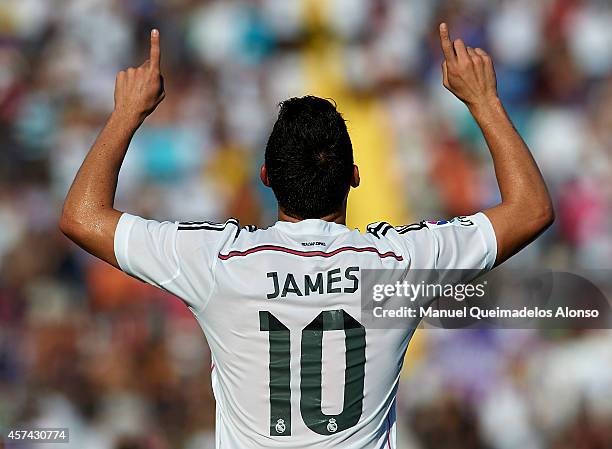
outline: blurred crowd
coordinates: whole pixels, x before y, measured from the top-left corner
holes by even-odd
[[[115,73],[147,59],[149,29],[159,27],[162,38],[162,62],[167,98],[136,135],[120,177],[117,208],[151,218],[220,220],[233,215],[245,223],[267,226],[275,221],[275,200],[256,178],[266,139],[282,98],[309,93],[334,96],[353,136],[358,163],[392,175],[398,187],[379,199],[408,222],[471,213],[496,202],[499,196],[486,146],[466,108],[441,87],[437,23],[442,19],[471,46],[487,49],[495,60],[501,99],[540,164],[555,203],[558,218],[553,228],[512,262],[516,265],[571,270],[612,269],[612,4],[607,0],[227,0],[1,0],[0,11],[0,429],[20,424],[71,428],[71,447],[86,449],[214,448],[214,400],[210,387],[210,355],[200,330],[182,303],[91,258],[57,232],[58,215],[70,182],[112,108]],[[408,356],[398,403],[401,448],[600,449],[612,447],[612,335],[606,331],[459,331],[419,331]],[[375,205],[359,199],[350,205],[365,218]],[[385,142],[364,149],[369,135],[386,135]],[[374,172],[364,183],[379,183],[382,174]],[[375,108],[377,120],[370,120],[366,108]],[[348,224],[363,229],[365,223],[357,219]]]

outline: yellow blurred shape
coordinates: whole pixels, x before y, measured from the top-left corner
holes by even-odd
[[[356,189],[352,190],[349,196],[347,223],[350,227],[357,227],[363,231],[369,222],[384,221],[397,225],[408,223],[409,213],[403,184],[404,180],[399,180],[393,164],[395,147],[383,106],[378,99],[367,93],[356,93],[347,86],[343,71],[343,56],[341,47],[325,29],[325,9],[330,4],[324,0],[303,0],[303,10],[306,15],[306,22],[314,35],[304,53],[304,68],[308,94],[334,99],[346,120],[353,144],[356,163],[359,167],[362,184]],[[425,346],[423,333],[416,331],[410,345],[410,359],[412,363],[405,363],[403,373],[407,374],[414,362],[422,356]]]

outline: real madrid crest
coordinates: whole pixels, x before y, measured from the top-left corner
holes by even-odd
[[[334,433],[337,431],[338,427],[338,426],[335,419],[334,418],[330,418],[328,422],[327,429],[329,432]]]
[[[286,429],[286,426],[283,419],[278,419],[276,424],[275,427],[276,432],[280,434],[284,433]],[[329,429],[329,424],[328,427]]]

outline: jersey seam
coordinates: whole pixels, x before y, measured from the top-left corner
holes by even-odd
[[[436,234],[435,229],[432,229],[428,227],[428,228],[432,234],[433,240],[433,247],[432,251],[433,255],[433,269],[437,269],[438,264],[439,246],[438,236]]]
[[[489,263],[490,255],[489,246],[484,236],[482,231],[479,226],[477,226],[480,239],[484,247],[485,251],[485,256],[484,265],[485,263],[484,269],[490,269]]]
[[[405,279],[407,275],[408,271],[410,267],[410,262],[412,261],[412,257],[404,257],[406,253],[403,248],[392,239],[391,239],[387,237],[386,239],[390,244],[390,245],[398,251],[399,255],[403,257],[406,263],[406,266],[402,274],[402,279]],[[407,240],[406,239],[406,243],[412,243]],[[392,225],[392,229],[395,230],[395,229]],[[409,263],[407,259],[411,260],[410,261]],[[408,251],[408,254],[410,254],[410,251]]]
[[[128,217],[130,218],[127,224],[127,229],[125,233],[126,236],[121,243],[122,249],[122,257],[125,261],[125,265],[129,274],[135,276],[136,274],[132,268],[130,260],[130,256],[128,250],[128,246],[130,237],[135,221],[132,217]]]
[[[164,281],[159,283],[160,287],[166,285],[176,280],[182,273],[180,264],[180,260],[178,256],[177,246],[178,242],[178,229],[175,230],[172,248],[173,250],[173,255],[175,259],[177,267],[175,274],[170,278]],[[173,223],[178,226],[178,221]]]
[[[212,280],[211,285],[210,291],[202,305],[201,309],[202,313],[207,307],[211,299],[213,293],[216,287],[217,278],[216,274],[216,270],[218,259],[217,257],[213,257],[213,263],[211,267]]]
[[[219,258],[218,258],[218,254],[219,254],[223,246],[226,242],[225,237],[215,250],[214,253],[216,253],[217,257],[213,257],[213,262],[211,266],[211,270],[212,278],[211,287],[209,293],[204,301],[200,310],[202,313],[206,309],[211,300],[212,296],[217,284],[217,279],[216,270]],[[238,222],[238,230],[240,230],[240,225]]]
[[[493,247],[495,250],[495,255],[491,258],[492,251],[485,235],[481,227],[480,221],[483,219],[479,216],[477,219],[478,223],[477,224],[478,233],[483,244],[486,252],[485,257],[485,265],[484,269],[488,270],[492,269],[494,265],[497,258],[497,236],[494,237],[495,243]],[[484,219],[489,220],[488,217],[483,213],[485,215]],[[492,229],[492,225],[489,221],[489,225]],[[475,214],[474,217],[475,219],[478,214]],[[494,228],[493,231],[494,234]]]
[[[410,257],[410,262],[407,261],[406,267],[403,271],[402,276],[402,280],[406,280],[409,271],[411,267],[412,257]],[[408,253],[411,254],[414,252],[414,246],[412,242],[407,240],[405,243],[410,246]]]

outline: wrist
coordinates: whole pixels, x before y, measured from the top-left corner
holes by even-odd
[[[492,96],[480,98],[479,101],[468,104],[466,104],[471,114],[477,119],[482,118],[499,113],[503,113],[503,106],[500,99],[496,95],[492,95]]]
[[[143,114],[138,114],[123,110],[119,109],[114,109],[111,114],[109,121],[128,128],[136,130],[143,123],[144,119]]]

